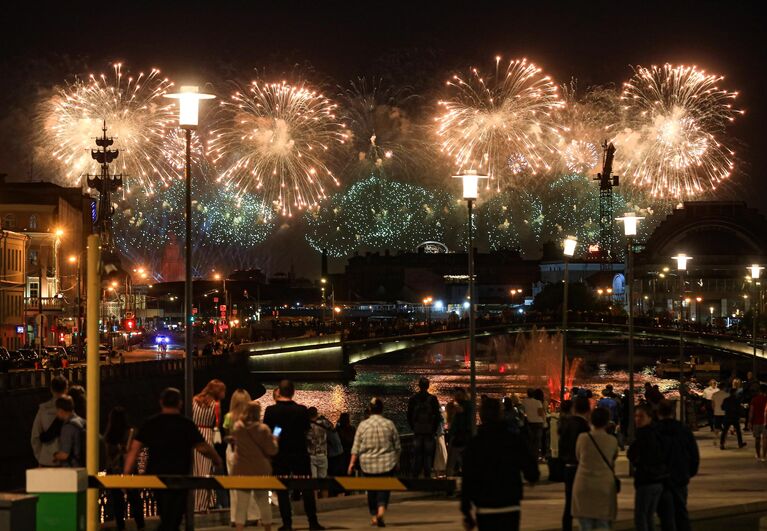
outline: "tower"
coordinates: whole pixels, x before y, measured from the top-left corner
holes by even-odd
[[[597,174],[594,180],[599,182],[600,189],[599,196],[600,223],[599,242],[599,253],[601,268],[603,270],[612,270],[612,265],[614,245],[613,218],[613,187],[619,186],[619,176],[612,174],[612,168],[614,156],[616,149],[613,143],[608,143],[606,139],[602,144],[603,150],[603,165],[602,172]]]
[[[109,254],[115,254],[114,240],[112,229],[112,216],[114,212],[112,205],[111,196],[113,192],[122,187],[123,181],[123,174],[110,174],[109,166],[119,155],[119,150],[108,149],[114,142],[113,138],[106,135],[107,128],[104,120],[102,129],[103,133],[102,137],[94,140],[99,149],[91,150],[91,157],[101,165],[101,175],[86,175],[88,187],[97,191],[99,195],[97,215],[94,225],[95,230],[99,233],[104,251]]]

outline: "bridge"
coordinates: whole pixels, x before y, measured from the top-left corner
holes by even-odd
[[[346,378],[353,374],[353,366],[357,363],[380,356],[419,347],[468,339],[468,328],[456,329],[396,336],[346,340],[339,334],[308,338],[299,338],[283,341],[260,343],[243,343],[238,351],[247,354],[249,369],[265,379],[283,377],[287,375],[299,378]],[[745,356],[753,356],[753,342],[733,336],[682,330],[681,334],[685,345],[702,347],[730,354]],[[593,339],[628,341],[628,326],[619,324],[585,322],[568,325],[568,342]],[[560,329],[553,323],[513,323],[477,328],[477,338],[528,333],[534,328],[555,332]],[[652,340],[668,342],[679,342],[680,330],[671,328],[645,327],[635,326],[635,338],[638,343]],[[757,344],[757,357],[766,359],[764,344]]]

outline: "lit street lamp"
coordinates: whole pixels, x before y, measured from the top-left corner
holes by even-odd
[[[77,355],[81,357],[83,354],[82,346],[83,328],[82,312],[81,291],[81,272],[80,257],[77,255],[70,255],[68,258],[68,262],[73,265],[76,264],[76,286],[77,326]]]
[[[193,354],[194,346],[193,342],[192,309],[193,299],[192,256],[192,231],[191,168],[191,138],[192,130],[198,126],[199,116],[199,105],[201,100],[214,99],[213,95],[200,93],[197,86],[182,86],[179,93],[166,94],[165,97],[178,100],[179,114],[179,126],[185,130],[185,313],[185,374],[184,399],[185,413],[190,419],[192,415],[192,398],[194,393],[193,380]],[[191,525],[188,521],[187,526]]]
[[[685,272],[687,269],[687,262],[693,258],[682,253],[679,253],[671,258],[677,262],[677,269],[680,279],[680,294],[679,298],[680,302],[679,342],[679,372],[680,414],[680,420],[683,424],[686,418],[685,405],[685,396],[686,392],[685,388],[684,365],[684,340],[682,324],[684,317]]]
[[[433,297],[426,297],[422,301],[427,314],[427,331],[430,332],[431,330],[431,305],[433,301]]]
[[[463,191],[463,199],[467,201],[468,219],[467,226],[468,236],[468,265],[469,331],[470,377],[470,390],[472,431],[476,433],[476,415],[477,411],[476,402],[477,397],[476,378],[476,341],[475,318],[476,307],[474,262],[473,205],[478,197],[479,180],[488,178],[486,176],[478,175],[476,170],[468,170],[462,174],[453,177],[462,179]]]
[[[752,334],[753,350],[752,373],[754,378],[758,381],[757,372],[757,328],[758,308],[756,292],[757,293],[757,282],[760,278],[763,267],[757,264],[752,264],[748,269],[750,272],[752,287],[752,299],[751,304],[752,312]]]
[[[563,279],[562,329],[561,373],[560,388],[560,405],[564,402],[565,396],[566,362],[568,315],[569,266],[569,260],[575,253],[578,243],[576,237],[572,236],[567,236],[563,243],[564,272]]]
[[[634,389],[634,350],[633,293],[634,274],[633,259],[633,250],[634,238],[637,233],[637,226],[640,220],[645,219],[642,217],[638,217],[633,213],[627,213],[616,220],[623,223],[624,233],[627,239],[627,254],[626,273],[627,281],[625,290],[628,309],[628,330],[629,334],[628,351],[628,374],[629,378],[628,397],[628,435],[629,441],[633,441],[635,429],[634,418],[634,408],[635,404]]]

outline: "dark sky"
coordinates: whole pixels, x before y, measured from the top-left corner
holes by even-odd
[[[256,68],[276,72],[297,64],[313,72],[318,81],[341,83],[360,75],[375,75],[401,82],[409,81],[420,91],[436,90],[443,84],[446,73],[473,64],[487,66],[497,53],[508,59],[524,56],[538,63],[560,83],[576,77],[581,85],[620,83],[631,76],[630,64],[652,65],[665,62],[695,64],[726,76],[724,88],[740,90],[739,106],[748,112],[730,130],[737,141],[740,162],[732,191],[767,212],[767,185],[762,177],[767,165],[761,125],[767,119],[764,102],[767,89],[764,70],[766,17],[751,2],[604,2],[600,1],[463,3],[425,2],[290,2],[196,2],[157,2],[89,3],[80,8],[45,7],[35,3],[36,9],[4,15],[0,36],[0,126],[7,122],[9,113],[19,113],[19,94],[35,83],[45,86],[67,76],[69,64],[86,64],[95,71],[104,71],[115,58],[139,67],[158,66],[174,80],[204,82],[207,76],[231,76]],[[24,148],[11,138],[0,152],[0,172],[17,173]],[[5,129],[0,140],[9,138]]]

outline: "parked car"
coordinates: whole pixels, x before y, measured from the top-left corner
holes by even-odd
[[[60,346],[50,346],[45,348],[47,355],[47,368],[62,368],[64,360],[68,360],[68,355],[65,348]]]
[[[7,372],[12,366],[12,360],[10,352],[4,347],[0,347],[0,372]]]
[[[36,364],[40,362],[40,358],[39,353],[35,350],[31,348],[22,348],[17,350],[17,354],[19,355],[18,364],[18,368],[34,368]]]
[[[85,357],[84,353],[81,353],[77,345],[71,345],[65,348],[68,357],[69,362],[77,362],[84,361]]]

